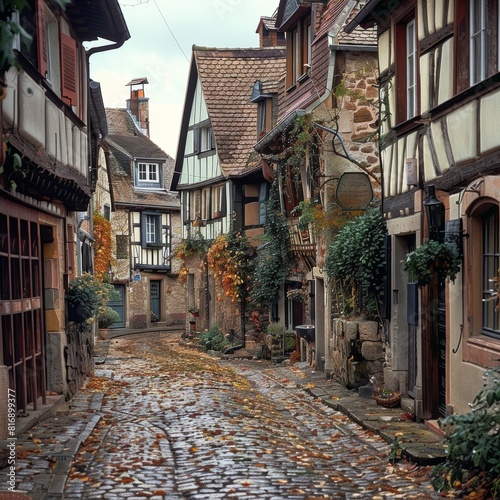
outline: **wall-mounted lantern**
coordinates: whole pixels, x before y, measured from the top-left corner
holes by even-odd
[[[429,185],[427,195],[423,203],[425,210],[428,223],[430,231],[430,239],[439,240],[439,231],[442,225],[443,218],[444,212],[444,206],[442,202],[436,197],[434,185]]]

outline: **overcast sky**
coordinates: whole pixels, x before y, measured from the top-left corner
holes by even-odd
[[[259,38],[256,30],[261,16],[272,16],[280,0],[125,0],[120,3],[131,37],[121,48],[90,56],[90,75],[93,80],[100,82],[105,106],[111,108],[125,108],[130,89],[126,84],[137,77],[147,77],[149,84],[145,86],[146,95],[149,99],[150,119],[150,138],[175,159],[177,151],[177,145],[193,45],[224,48],[259,47]]]

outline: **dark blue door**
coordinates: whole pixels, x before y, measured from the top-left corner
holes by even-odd
[[[159,321],[161,317],[160,302],[160,287],[161,281],[150,281],[150,300],[151,318],[151,322],[155,322]]]
[[[109,300],[107,304],[109,307],[117,312],[119,316],[119,320],[111,325],[110,328],[123,328],[125,325],[125,285],[114,284],[114,292],[112,295],[112,300]]]

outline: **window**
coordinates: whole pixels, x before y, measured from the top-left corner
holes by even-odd
[[[204,188],[201,194],[202,198],[201,203],[201,219],[206,221],[209,217],[208,216],[210,208],[210,188]]]
[[[189,191],[189,210],[187,216],[187,220],[192,221],[196,220],[197,218],[201,217],[200,205],[201,199],[201,191]]]
[[[265,98],[258,102],[257,107],[257,133],[258,139],[264,135],[272,129],[272,108],[273,102],[272,98]]]
[[[487,63],[486,54],[486,0],[471,0],[470,4],[470,84],[472,85],[485,79],[486,75],[486,67]]]
[[[75,40],[60,30],[57,16],[47,7],[47,3],[42,0],[36,0],[36,65],[40,73],[51,87],[55,94],[76,112],[78,105],[78,88],[79,82],[77,45]],[[22,49],[24,53],[32,63],[34,53]],[[25,21],[23,17],[20,22],[25,26]],[[32,34],[32,29],[27,29],[28,33]]]
[[[492,279],[498,275],[500,250],[499,245],[499,214],[498,207],[493,207],[482,215],[481,219],[482,225],[482,287],[483,291],[482,310],[482,332],[483,334],[500,338],[500,312],[498,308],[498,300],[491,297],[494,290]]]
[[[311,62],[311,48],[313,33],[310,15],[299,20],[298,24],[291,29],[287,31],[286,35],[287,39],[287,60],[286,83],[287,87],[292,87],[303,78],[307,75],[307,67]]]
[[[213,134],[213,129],[210,123],[210,120],[206,120],[199,123],[193,127],[193,150],[194,154],[204,154],[204,156],[214,153],[216,145],[215,144],[215,140]]]
[[[215,148],[214,145],[213,134],[212,127],[202,127],[200,130],[200,152],[204,152],[209,151]]]
[[[143,213],[141,219],[141,226],[142,242],[143,246],[145,246],[162,243],[162,232],[161,215],[153,213]]]
[[[127,259],[128,257],[128,253],[129,237],[126,235],[116,235],[116,258],[120,260],[123,259]]]
[[[162,187],[161,176],[161,168],[160,164],[156,163],[146,163],[138,162],[136,169],[136,187],[149,188],[157,189]]]
[[[103,207],[103,215],[105,219],[110,220],[110,215],[111,211],[110,206],[109,204],[105,204]]]
[[[417,60],[416,45],[415,22],[413,19],[406,26],[406,51],[407,63],[406,67],[407,73],[406,87],[407,93],[407,119],[411,118],[416,115],[417,87],[416,58]]]
[[[220,185],[212,188],[212,203],[211,212],[212,218],[217,218],[222,216],[223,214],[225,204],[224,195],[224,185]]]
[[[418,114],[418,57],[417,34],[416,23],[414,17],[410,16],[395,26],[396,48],[396,83],[397,87],[396,98],[396,114],[397,122],[401,123],[414,117]]]
[[[499,42],[497,34],[499,29],[499,9],[498,0],[456,0],[455,11],[455,21],[456,33],[454,37],[455,53],[455,69],[456,91],[458,93],[492,76],[498,72],[499,64]]]

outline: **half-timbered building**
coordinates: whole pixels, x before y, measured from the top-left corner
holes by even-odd
[[[262,172],[260,160],[253,147],[258,137],[257,124],[258,106],[262,133],[275,122],[278,84],[284,65],[284,49],[277,45],[284,42],[270,23],[261,21],[259,28],[262,48],[211,48],[194,46],[176,161],[176,172],[180,176],[177,188],[181,194],[183,210],[183,239],[212,241],[221,234],[239,231],[247,237],[253,247],[260,246],[267,193],[267,183]],[[245,324],[239,306],[227,300],[211,274],[199,262],[191,261],[185,267],[188,306],[197,316],[190,318],[195,329],[200,329],[219,324],[224,332],[232,331],[244,336]],[[259,106],[250,100],[258,94],[263,103]]]
[[[381,0],[371,0],[347,28],[347,32],[356,27],[377,27],[380,71],[380,92],[381,154],[383,177],[383,208],[390,237],[392,274],[388,294],[391,306],[387,321],[390,347],[386,361],[386,382],[414,398],[417,417],[427,419],[468,410],[468,405],[482,385],[484,370],[499,365],[500,343],[499,311],[496,288],[499,264],[500,141],[496,129],[496,113],[500,106],[498,4],[489,0],[415,1],[390,2]],[[462,258],[461,272],[453,284],[437,278],[429,285],[418,287],[416,278],[404,269],[408,253],[432,239],[453,242]]]
[[[281,0],[277,11],[276,24],[278,32],[286,34],[286,69],[280,89],[277,124],[255,144],[255,148],[262,158],[263,166],[282,177],[282,206],[289,227],[290,247],[294,261],[287,279],[279,292],[274,319],[291,331],[302,325],[300,357],[329,372],[345,372],[349,356],[336,359],[337,355],[345,350],[338,341],[344,335],[334,326],[333,319],[336,309],[324,269],[326,250],[332,240],[334,224],[343,218],[344,208],[365,209],[379,194],[378,149],[375,142],[377,83],[376,41],[375,32],[359,30],[348,36],[341,29],[359,10],[359,2],[337,1],[298,2],[294,0]],[[347,172],[367,179],[367,171],[373,180],[367,183],[366,200],[360,205],[340,207],[335,192],[341,176]],[[314,219],[304,228],[301,223],[302,208],[315,211]],[[297,149],[304,136],[310,136]]]
[[[174,160],[163,150],[149,139],[149,99],[145,94],[146,77],[129,81],[130,93],[126,108],[106,109],[109,132],[100,162],[102,171],[94,202],[94,209],[111,220],[112,259],[109,264],[110,283],[114,286],[116,292],[110,305],[121,317],[111,328],[144,328],[154,326],[184,324],[186,313],[182,288],[176,279],[180,264],[172,255],[172,249],[181,240],[180,201],[173,182]]]
[[[14,62],[1,68],[0,82],[2,98],[0,104],[2,141],[0,169],[0,437],[6,438],[7,394],[15,394],[17,414],[20,418],[52,401],[47,393],[69,396],[91,369],[90,338],[76,338],[67,332],[65,292],[69,281],[83,270],[91,270],[91,251],[87,240],[84,249],[77,235],[87,212],[91,195],[93,169],[96,164],[100,137],[106,133],[99,86],[94,82],[93,89],[89,87],[88,61],[92,54],[102,50],[101,44],[86,51],[82,43],[101,39],[109,50],[120,47],[130,37],[119,4],[115,0],[75,1],[61,9],[59,2],[28,1],[22,11],[15,10],[3,22],[18,23],[31,37],[31,44],[17,35],[13,39]],[[2,53],[2,64],[6,61],[7,53]]]

